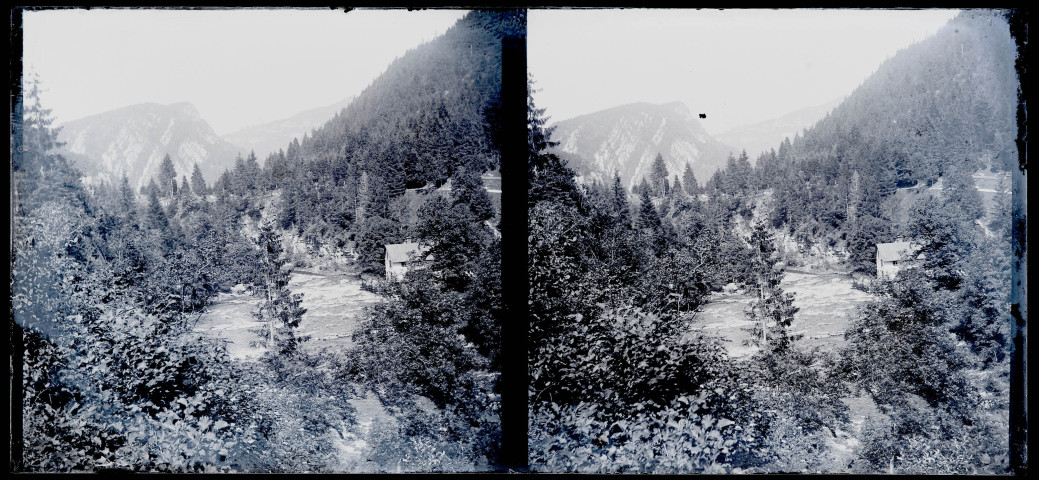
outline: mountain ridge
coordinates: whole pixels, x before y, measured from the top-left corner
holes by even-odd
[[[738,150],[746,150],[750,159],[755,160],[759,155],[779,146],[785,138],[791,138],[816,124],[837,107],[846,99],[848,95],[844,95],[824,103],[799,109],[778,117],[746,125],[736,126],[713,136],[718,140]]]
[[[231,144],[240,146],[246,151],[254,151],[259,159],[263,159],[272,153],[276,153],[279,149],[283,149],[296,138],[300,138],[325,124],[342,111],[355,99],[356,94],[334,103],[305,110],[285,118],[242,128],[222,136]]]
[[[662,155],[671,177],[683,174],[687,161],[701,183],[723,165],[732,149],[711,136],[703,127],[683,102],[674,101],[659,104],[637,102],[617,106],[554,123],[553,140],[560,143],[552,151],[565,159],[578,174],[581,182],[608,182],[616,169],[623,183],[629,190],[649,175],[651,163],[658,154]]]
[[[201,116],[195,106],[189,102],[179,102],[166,105],[150,102],[127,106],[60,124],[59,140],[66,143],[60,150],[83,174],[87,183],[107,182],[114,185],[124,172],[135,189],[144,185],[158,173],[160,163],[167,153],[174,162],[178,176],[189,176],[196,161],[208,182],[213,183],[225,168],[232,166],[236,154],[241,150],[220,137]]]

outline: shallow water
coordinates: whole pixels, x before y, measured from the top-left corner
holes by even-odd
[[[303,307],[307,309],[300,323],[299,334],[311,336],[311,340],[303,344],[303,348],[314,353],[326,347],[349,349],[354,347],[351,337],[364,307],[380,300],[380,296],[360,289],[361,283],[357,276],[298,270],[292,273],[288,286],[292,293],[303,293]],[[253,317],[260,304],[260,297],[249,295],[219,294],[194,328],[226,342],[230,356],[237,361],[255,361],[263,355],[266,349],[253,343],[263,343],[256,331],[263,325]],[[342,425],[336,444],[340,451],[340,462],[344,471],[371,471],[374,467],[363,457],[368,446],[366,438],[374,421],[395,422],[394,418],[371,391],[362,390],[347,400],[356,410],[357,424]]]
[[[313,351],[327,347],[353,348],[351,337],[364,307],[378,301],[382,297],[360,289],[361,283],[357,276],[300,271],[293,272],[288,287],[294,294],[303,293],[303,307],[307,309],[300,323],[298,334],[311,336],[311,340],[305,343],[303,347]],[[195,329],[210,334],[227,342],[229,354],[235,359],[245,361],[254,360],[263,355],[265,348],[250,345],[263,340],[253,331],[263,326],[254,317],[260,302],[259,297],[221,293],[200,319]]]
[[[852,288],[853,278],[846,274],[826,272],[815,273],[796,271],[787,271],[781,284],[784,291],[795,295],[794,305],[799,308],[790,329],[791,334],[802,334],[801,345],[809,348],[819,346],[825,349],[833,348],[844,343],[844,333],[855,317],[857,307],[869,300],[870,294]],[[745,293],[722,293],[712,293],[707,303],[697,314],[694,319],[691,333],[707,333],[722,338],[730,356],[736,358],[748,356],[756,351],[757,347],[744,345],[744,341],[749,340],[751,323],[748,319],[746,312],[754,300],[754,295]]]

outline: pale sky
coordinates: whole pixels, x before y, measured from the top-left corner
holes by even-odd
[[[528,16],[528,67],[536,83],[535,101],[551,118],[549,123],[632,102],[684,102],[694,114],[707,114],[700,122],[709,133],[718,134],[733,127],[773,119],[802,108],[819,105],[849,94],[883,62],[902,48],[929,37],[959,12],[954,10],[686,10],[612,9],[608,10],[531,10]]]
[[[164,104],[191,101],[219,135],[250,126],[288,117],[305,110],[331,104],[359,93],[397,57],[444,32],[466,13],[461,10],[388,11],[358,10],[347,12],[325,9],[152,10],[132,9],[55,10],[23,13],[24,71],[39,73],[42,82],[44,107],[52,108],[57,124],[134,104],[149,102]]]

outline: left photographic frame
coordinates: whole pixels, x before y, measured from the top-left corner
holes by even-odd
[[[21,50],[21,65],[12,74],[11,241],[12,369],[12,472],[138,471],[155,472],[467,472],[503,470],[502,411],[502,220],[504,116],[502,45],[525,36],[524,10],[334,10],[320,9],[13,9],[12,44]]]

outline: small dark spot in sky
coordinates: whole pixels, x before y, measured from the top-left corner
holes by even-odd
[[[699,118],[704,119],[708,118],[707,117],[705,113],[700,113],[699,116]]]

